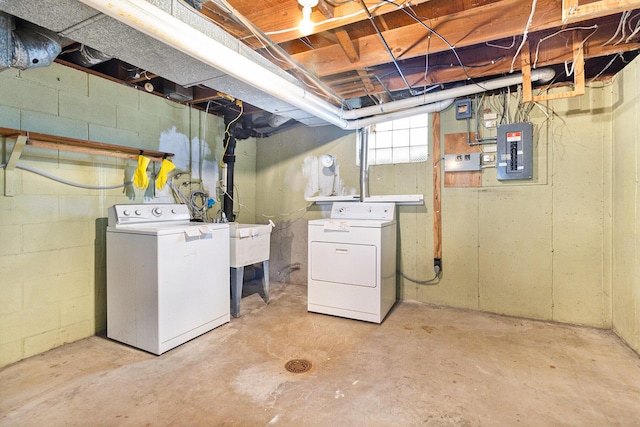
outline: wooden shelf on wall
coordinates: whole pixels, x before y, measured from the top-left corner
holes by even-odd
[[[16,138],[21,137],[26,138],[26,145],[31,146],[66,151],[114,157],[122,158],[137,159],[141,154],[155,162],[159,162],[166,158],[172,158],[174,154],[160,151],[141,149],[137,148],[78,139],[12,129],[0,127],[0,136],[4,138]]]

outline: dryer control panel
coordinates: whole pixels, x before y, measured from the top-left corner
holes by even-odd
[[[390,221],[395,219],[395,203],[373,203],[351,202],[335,202],[332,207],[331,216],[332,219],[353,219],[376,220],[388,220]]]

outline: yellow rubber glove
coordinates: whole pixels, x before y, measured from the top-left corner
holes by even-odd
[[[149,163],[150,159],[141,155],[138,158],[138,166],[134,172],[133,181],[135,186],[141,189],[146,189],[149,183],[149,179],[146,170]]]
[[[176,166],[170,161],[166,159],[163,159],[161,166],[157,174],[156,179],[156,186],[158,190],[162,190],[166,183],[168,177],[168,173],[172,171]]]

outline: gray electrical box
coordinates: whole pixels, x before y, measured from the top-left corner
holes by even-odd
[[[455,112],[457,120],[470,119],[472,116],[472,106],[470,97],[465,99],[457,100],[455,102]]]
[[[476,153],[456,154],[447,154],[444,156],[445,160],[445,172],[477,171],[481,170],[481,166],[480,159],[481,153],[475,152]]]
[[[529,122],[501,125],[497,127],[497,180],[519,180],[532,178],[533,162],[533,146],[532,142],[533,136],[533,125]]]

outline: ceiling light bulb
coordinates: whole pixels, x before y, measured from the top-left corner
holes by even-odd
[[[315,24],[311,21],[310,17],[312,9],[310,5],[304,5],[302,10],[303,16],[302,20],[300,22],[299,26],[299,30],[304,36],[308,35],[312,33]]]

